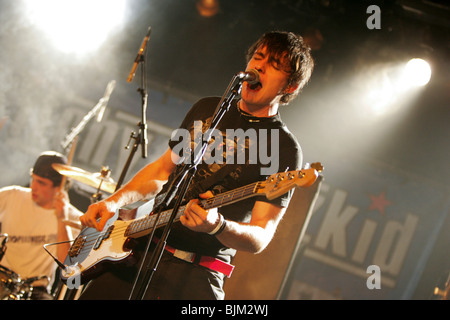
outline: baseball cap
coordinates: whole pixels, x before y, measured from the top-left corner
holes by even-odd
[[[67,160],[65,156],[57,152],[51,151],[46,151],[41,153],[35,163],[33,169],[32,167],[31,173],[41,177],[49,179],[53,182],[54,186],[58,186],[61,184],[63,176],[56,171],[52,166],[53,163],[66,164]]]

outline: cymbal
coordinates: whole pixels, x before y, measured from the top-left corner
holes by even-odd
[[[91,173],[79,168],[67,165],[55,163],[51,165],[56,171],[63,175],[83,183],[92,187],[98,188],[103,191],[110,193],[114,193],[116,187],[116,183],[110,177],[102,175],[102,173]]]

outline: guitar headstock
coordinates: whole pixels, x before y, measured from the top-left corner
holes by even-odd
[[[268,177],[269,178],[260,185],[261,189],[257,192],[264,193],[269,200],[274,199],[282,195],[287,192],[291,189],[295,187],[308,187],[312,185],[316,180],[319,174],[323,170],[323,166],[319,163],[313,163],[307,168],[300,170],[296,170],[284,172],[277,173],[272,175]]]

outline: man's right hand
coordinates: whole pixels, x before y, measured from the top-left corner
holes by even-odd
[[[114,212],[109,211],[104,201],[100,201],[89,206],[85,214],[80,217],[81,223],[85,226],[97,229],[98,231],[102,231],[106,223],[110,218],[114,216]]]

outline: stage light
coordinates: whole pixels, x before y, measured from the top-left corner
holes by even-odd
[[[46,33],[56,47],[64,52],[71,53],[83,53],[95,50],[104,42],[111,30],[122,22],[125,5],[125,0],[38,0],[26,0],[26,9],[31,22]]]
[[[403,105],[410,101],[420,92],[419,88],[424,86],[431,80],[431,69],[428,63],[424,60],[415,58],[406,63],[381,66],[374,68],[373,72],[366,73],[367,77],[365,82],[367,85],[367,93],[365,97],[365,102],[370,105],[372,112],[377,115],[385,114],[390,111],[396,111]]]
[[[406,64],[404,72],[404,80],[407,86],[412,87],[418,87],[426,85],[430,81],[431,75],[431,69],[428,63],[424,60],[417,58],[412,59]]]
[[[210,17],[214,16],[218,13],[219,9],[219,4],[218,0],[198,0],[196,4],[197,9],[201,16],[206,17]]]

